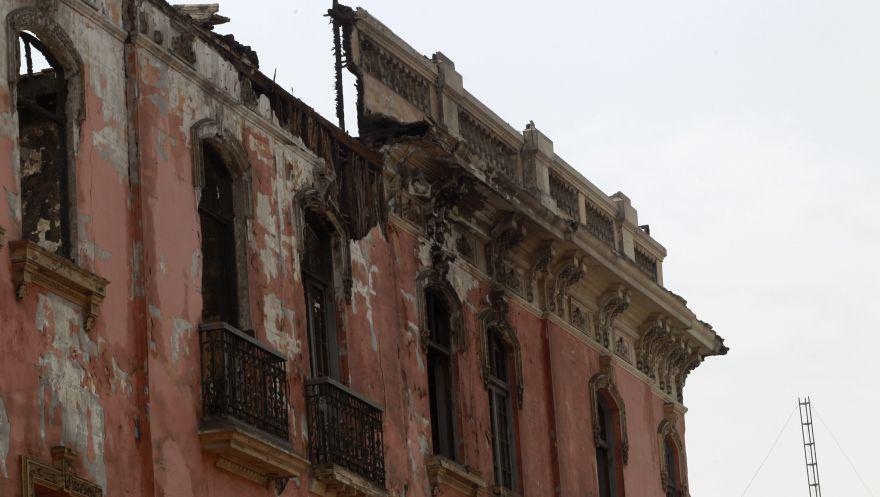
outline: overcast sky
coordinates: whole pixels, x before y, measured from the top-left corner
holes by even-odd
[[[876,496],[880,497],[880,391],[877,353],[880,349],[880,69],[880,1],[759,0],[593,1],[362,0],[360,4],[423,54],[441,51],[454,61],[467,89],[520,131],[530,119],[553,140],[558,154],[609,194],[623,190],[669,253],[663,268],[667,287],[684,296],[700,317],[713,324],[732,350],[727,357],[707,360],[690,378],[686,390],[688,459],[693,497],[739,497],[801,395],[812,395],[818,418],[825,420]],[[218,0],[231,23],[217,28],[258,51],[262,70],[318,110],[333,121],[331,35],[324,13],[330,0]],[[747,496],[807,496],[801,443],[796,413]],[[825,426],[817,422],[816,436],[824,494],[853,497],[870,495],[859,482]]]

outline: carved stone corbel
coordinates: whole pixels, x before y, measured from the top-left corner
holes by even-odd
[[[529,302],[534,302],[535,295],[534,289],[537,284],[540,287],[541,282],[537,280],[546,275],[549,266],[556,256],[556,242],[551,239],[543,242],[530,259],[530,266],[526,275],[525,281],[526,287],[526,297]]]
[[[639,327],[639,338],[636,345],[636,365],[637,369],[652,379],[656,379],[656,354],[658,346],[671,335],[671,327],[669,322],[669,318],[661,314],[654,314]]]
[[[565,300],[568,295],[568,289],[583,278],[586,273],[586,262],[585,257],[576,252],[572,252],[563,258],[554,272],[548,294],[547,303],[548,310],[560,316],[565,316]]]
[[[625,311],[629,306],[631,302],[631,294],[629,289],[625,286],[621,284],[613,284],[599,299],[599,310],[597,314],[596,339],[604,348],[609,348],[614,334],[614,325],[617,317]]]
[[[475,178],[461,173],[455,173],[438,187],[430,187],[433,193],[425,206],[426,235],[431,245],[431,266],[444,277],[448,273],[450,264],[455,260],[454,252],[448,242],[452,235],[451,220],[454,210],[463,203],[465,199],[475,194]]]
[[[486,256],[489,273],[496,282],[506,287],[521,291],[523,284],[518,278],[516,270],[509,258],[509,253],[524,240],[526,232],[525,225],[525,218],[517,213],[510,212],[501,216],[490,232],[490,240],[486,246]]]

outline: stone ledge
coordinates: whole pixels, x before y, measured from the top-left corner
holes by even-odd
[[[261,437],[236,425],[231,424],[227,426],[199,430],[199,437],[203,452],[218,454],[217,467],[264,485],[268,483],[269,479],[299,477],[309,470],[309,461],[293,452],[292,447],[285,447],[278,443],[273,443],[266,437]]]
[[[484,495],[488,485],[479,473],[442,456],[433,456],[426,460],[427,473],[435,495],[446,489],[452,489],[472,497],[480,497]]]
[[[84,326],[86,330],[92,330],[100,306],[106,295],[106,287],[109,281],[93,273],[78,266],[70,260],[53,253],[28,240],[17,240],[9,243],[13,282],[16,287],[16,298],[20,301],[25,297],[29,284],[35,284],[53,292],[66,299],[83,307],[84,313]]]
[[[388,493],[386,489],[379,487],[365,478],[349,470],[334,464],[324,464],[314,467],[312,472],[313,480],[309,491],[324,497],[387,497]]]

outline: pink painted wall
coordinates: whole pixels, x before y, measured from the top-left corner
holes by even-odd
[[[293,194],[309,184],[318,161],[291,137],[283,137],[264,115],[237,103],[237,74],[206,46],[197,44],[199,64],[192,70],[147,39],[130,46],[126,56],[120,34],[61,2],[55,17],[84,61],[86,115],[78,143],[77,167],[80,244],[77,253],[79,264],[111,281],[94,330],[85,333],[79,308],[35,286],[21,303],[16,301],[8,261],[0,264],[0,495],[19,495],[19,455],[48,460],[50,446],[63,444],[80,450],[79,474],[102,485],[108,495],[206,496],[275,495],[275,491],[215,468],[214,456],[203,453],[197,439],[201,405],[198,328],[202,307],[199,221],[192,172],[190,127],[202,118],[217,119],[245,148],[252,172],[253,202],[247,244],[251,315],[257,338],[288,356],[291,445],[306,455],[304,382],[309,368],[303,292],[300,282]],[[384,406],[387,487],[393,496],[427,497],[431,494],[424,467],[431,443],[425,359],[419,346],[417,278],[423,268],[421,240],[394,223],[351,245],[353,285],[351,303],[342,307],[347,382],[356,391]],[[513,299],[508,317],[523,348],[524,406],[515,410],[520,491],[525,497],[597,495],[589,401],[588,380],[600,370],[597,350]],[[490,290],[484,277],[460,262],[453,277],[463,305],[466,346],[456,357],[456,409],[461,461],[493,479],[487,393],[480,375],[478,315]],[[614,373],[625,402],[631,458],[624,471],[628,496],[661,497],[657,428],[663,418],[663,400],[637,375],[618,366]],[[0,222],[9,241],[19,238],[16,119],[6,76],[0,79],[0,185],[6,198],[0,200]],[[155,30],[168,30],[169,21],[147,1],[144,8]],[[285,496],[307,496],[309,483],[306,477],[287,486]],[[19,0],[0,5],[3,18],[12,8],[35,3]],[[3,32],[0,66],[4,72],[9,51]],[[111,8],[106,18],[120,30],[119,9]],[[8,248],[2,249],[0,260],[7,261]]]

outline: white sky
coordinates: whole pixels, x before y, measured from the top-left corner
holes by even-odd
[[[654,235],[670,252],[663,268],[667,287],[685,297],[700,317],[713,324],[732,349],[727,357],[709,360],[692,375],[686,388],[688,453],[692,496],[739,497],[800,395],[812,395],[818,416],[828,424],[876,496],[880,497],[880,405],[876,354],[880,347],[880,125],[880,2],[797,0],[562,1],[362,0],[360,4],[426,56],[440,50],[455,62],[467,89],[520,130],[530,119],[555,142],[556,151],[608,194],[621,190],[629,196]],[[263,69],[334,122],[331,35],[324,13],[331,0],[218,0],[232,23],[217,27],[258,51]],[[796,413],[748,496],[807,495],[802,449]],[[868,496],[822,423],[815,426],[824,494],[852,497]]]

